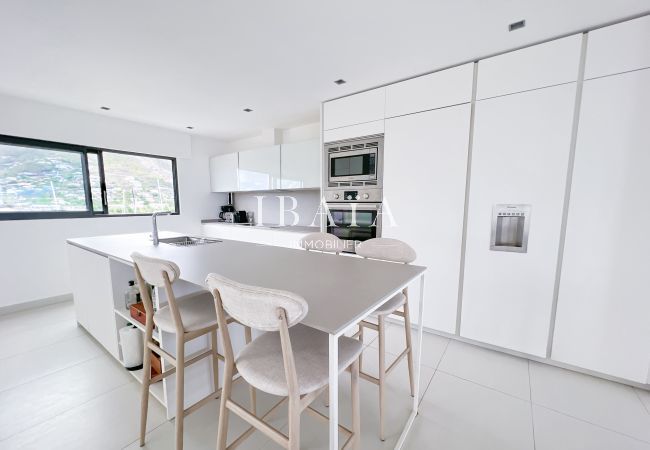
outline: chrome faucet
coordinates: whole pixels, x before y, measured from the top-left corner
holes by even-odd
[[[154,247],[159,245],[159,240],[157,224],[157,218],[158,216],[167,215],[171,215],[172,213],[168,211],[163,211],[165,212],[154,212],[152,215],[152,237]]]

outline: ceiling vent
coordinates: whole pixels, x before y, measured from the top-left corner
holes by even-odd
[[[346,83],[346,81],[342,79],[337,79],[339,80],[335,80],[334,83],[338,85],[341,85]]]

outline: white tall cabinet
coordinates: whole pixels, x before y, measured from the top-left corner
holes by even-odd
[[[650,367],[650,294],[648,282],[650,273],[650,126],[650,69],[585,81],[572,185],[563,266],[559,295],[552,358],[570,364],[647,384]]]
[[[571,137],[576,85],[573,83],[476,102],[469,202],[460,336],[544,358],[546,352],[553,298]],[[526,204],[531,206],[530,225],[527,253],[490,251],[492,213],[494,204]]]
[[[466,104],[386,120],[384,156],[384,187],[383,236],[401,239],[415,248],[418,256],[415,263],[427,266],[425,308],[423,318],[425,326],[450,333],[454,333],[456,320],[463,221],[471,106]],[[409,288],[409,297],[417,300],[419,296],[419,281]],[[416,315],[417,301],[411,301],[411,307]],[[466,87],[471,95],[471,77]]]

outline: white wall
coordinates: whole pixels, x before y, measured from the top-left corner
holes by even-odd
[[[45,104],[8,96],[0,95],[0,133],[54,141],[177,157],[177,164],[181,215],[159,218],[159,229],[176,231],[192,234],[200,233],[200,219],[213,217],[218,206],[225,202],[225,194],[210,193],[208,156],[223,152],[223,144],[215,140],[193,136],[180,132]],[[65,247],[65,238],[108,234],[142,232],[150,232],[151,222],[149,217],[105,217],[69,219],[0,221],[0,285],[4,286],[0,300],[0,307],[8,306],[71,293]]]

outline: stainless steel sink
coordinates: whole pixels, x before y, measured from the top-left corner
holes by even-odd
[[[209,244],[223,242],[219,240],[200,237],[182,236],[177,237],[169,238],[163,238],[159,239],[159,242],[171,245],[178,246],[193,246]]]

